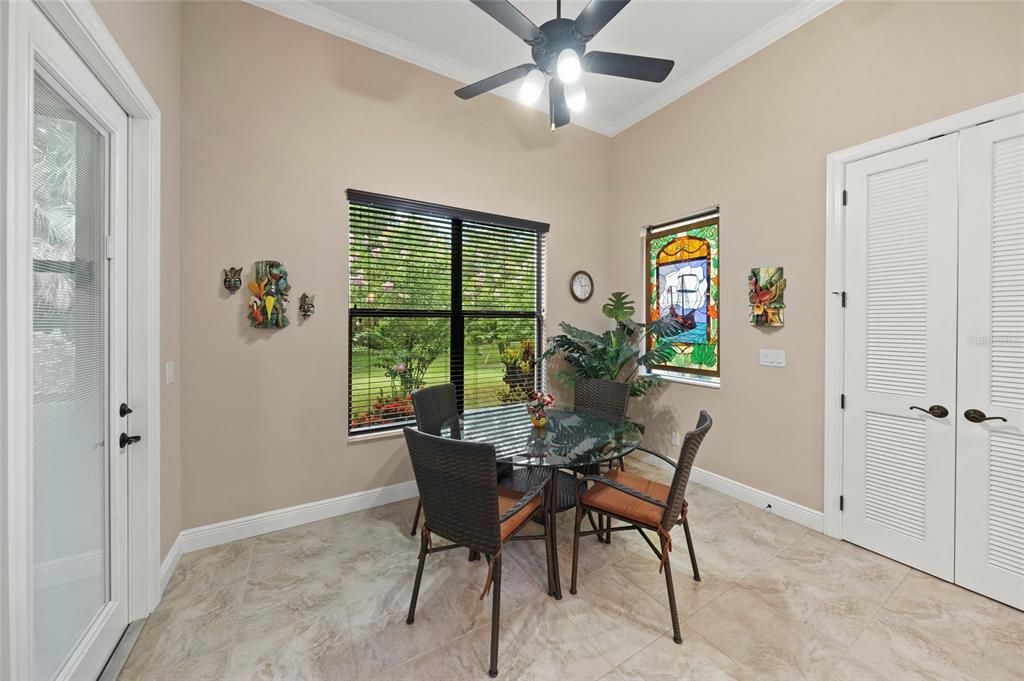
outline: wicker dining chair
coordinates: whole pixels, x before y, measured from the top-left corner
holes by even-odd
[[[630,384],[603,379],[587,378],[578,378],[575,385],[574,404],[574,412],[595,416],[621,424],[626,421],[630,394]],[[624,457],[620,457],[617,461],[620,469],[624,470]],[[609,469],[613,466],[614,462],[609,462]]]
[[[460,438],[456,385],[449,383],[417,390],[411,394],[417,427],[420,432],[436,435],[440,435],[444,426],[449,425],[452,429],[451,437]],[[512,474],[512,465],[499,462],[496,466],[496,475],[499,480]],[[423,502],[418,502],[410,535],[415,535],[419,522]]]
[[[671,484],[667,485],[621,471],[609,471],[606,476],[587,476],[581,480],[574,529],[572,575],[570,593],[576,594],[580,536],[636,529],[661,561],[659,571],[664,571],[669,601],[675,642],[682,643],[679,621],[669,558],[672,547],[671,529],[673,525],[683,524],[694,580],[701,581],[687,517],[686,487],[700,444],[712,426],[710,414],[702,410],[695,428],[686,433],[677,462],[650,450],[642,450],[673,465],[675,470]],[[591,511],[621,520],[627,525],[581,532],[581,519]],[[656,531],[660,540],[659,550],[643,530]],[[586,483],[591,483],[590,488],[583,492]]]
[[[629,384],[604,379],[588,378],[578,378],[575,385],[574,398],[574,412],[595,416],[618,423],[624,423],[627,417],[630,389]],[[609,471],[617,464],[620,470],[625,471],[625,456],[607,462]],[[596,529],[610,527],[610,518],[598,514]],[[598,534],[599,541],[611,544],[611,533]],[[598,472],[596,465],[593,473]]]
[[[578,378],[575,385],[574,404],[574,412],[601,417],[619,423],[624,423],[627,415],[630,389],[629,384],[604,379],[586,378]]]
[[[493,588],[489,675],[497,676],[497,667],[503,546],[536,513],[543,513],[541,484],[524,494],[498,486],[494,473],[495,450],[492,444],[455,440],[426,434],[407,427],[404,432],[417,484],[420,491],[424,515],[418,564],[407,621],[413,624],[425,559],[428,554],[464,546],[485,556],[489,565],[486,579],[480,599],[485,598],[489,589]],[[546,524],[544,534],[517,538],[544,538],[548,564],[552,559]],[[452,544],[432,547],[431,533],[447,539]]]

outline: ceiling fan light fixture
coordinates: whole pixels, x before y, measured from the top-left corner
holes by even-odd
[[[576,112],[582,111],[586,105],[586,94],[582,80],[578,80],[565,86],[564,93],[566,104],[571,111]]]
[[[545,83],[544,73],[536,69],[530,72],[525,78],[520,86],[519,95],[520,102],[526,105],[532,105],[538,100],[543,90]]]
[[[454,94],[461,99],[468,100],[522,80],[518,87],[517,97],[524,105],[535,106],[547,85],[549,119],[552,130],[571,124],[571,112],[583,110],[587,104],[587,96],[582,81],[582,73],[594,74],[654,83],[664,82],[675,65],[672,60],[620,53],[588,50],[590,42],[631,0],[589,0],[575,19],[562,16],[560,0],[556,4],[556,17],[537,26],[509,0],[470,0],[470,2],[524,42],[530,49],[531,60],[457,89]]]
[[[568,84],[576,82],[580,77],[582,70],[581,64],[579,56],[575,50],[571,48],[565,48],[558,54],[556,67],[558,77],[563,83]]]

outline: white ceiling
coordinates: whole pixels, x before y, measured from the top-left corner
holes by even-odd
[[[593,74],[583,75],[589,103],[583,113],[573,115],[573,122],[606,135],[615,135],[835,5],[839,0],[632,0],[588,45],[589,49],[673,59],[676,66],[664,83],[656,84]],[[248,0],[261,7],[467,83],[530,61],[530,47],[467,0]],[[555,17],[555,0],[512,0],[514,4],[537,25]],[[562,14],[573,19],[586,5],[588,0],[564,0]],[[494,91],[499,95],[515,100],[516,84]],[[536,107],[546,111],[545,97]]]

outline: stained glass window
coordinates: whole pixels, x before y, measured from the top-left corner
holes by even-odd
[[[719,217],[717,211],[648,228],[646,244],[647,294],[647,322],[672,316],[682,329],[671,340],[679,352],[665,364],[654,366],[655,371],[673,374],[690,374],[717,378],[720,373],[719,340]]]

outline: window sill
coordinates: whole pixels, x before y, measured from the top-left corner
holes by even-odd
[[[366,442],[381,440],[385,440],[403,437],[403,429],[396,429],[394,430],[388,430],[351,435],[348,436],[347,441],[350,444],[356,444]]]
[[[719,390],[721,386],[719,378],[700,378],[689,376],[677,376],[659,372],[654,373],[667,382],[694,386]]]

